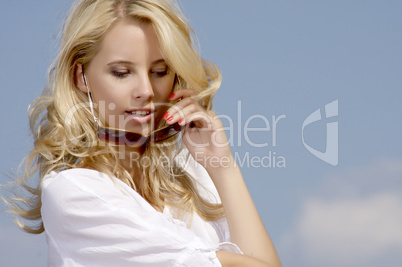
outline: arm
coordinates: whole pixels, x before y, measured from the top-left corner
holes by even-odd
[[[169,125],[178,122],[183,125],[187,124],[183,137],[183,141],[195,160],[203,166],[209,174],[217,189],[223,205],[227,219],[232,242],[236,243],[244,253],[244,255],[228,256],[228,252],[218,252],[218,257],[224,266],[228,260],[228,266],[237,266],[232,264],[232,260],[241,266],[246,266],[244,262],[249,262],[250,266],[269,266],[276,267],[281,266],[280,261],[270,238],[261,220],[246,186],[239,168],[236,164],[231,152],[228,141],[221,122],[212,111],[206,111],[195,101],[190,97],[196,93],[189,89],[176,90],[174,97],[170,99],[173,100],[183,99],[174,105],[174,108],[169,108],[168,113],[171,117],[168,121]]]
[[[216,253],[217,256],[220,262],[223,267],[269,267],[273,265],[268,265],[268,264],[255,258],[245,255],[238,254],[226,251],[221,250]]]
[[[219,251],[217,255],[223,266],[228,262],[228,266],[281,266],[279,259],[271,240],[261,220],[250,195],[247,189],[238,166],[233,166],[221,169],[213,168],[208,171],[215,184],[223,204],[231,235],[231,241],[238,245],[245,255],[227,255],[228,252]],[[233,262],[238,262],[239,265],[234,265]]]

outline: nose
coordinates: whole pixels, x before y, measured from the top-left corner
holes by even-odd
[[[133,91],[133,98],[137,100],[149,100],[153,98],[154,96],[153,88],[151,80],[149,75],[147,74],[143,74],[139,76],[139,81],[136,87]]]

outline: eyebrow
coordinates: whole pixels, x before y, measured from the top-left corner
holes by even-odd
[[[167,64],[165,60],[164,59],[160,59],[155,61],[154,62],[153,60],[152,65],[156,65],[160,63],[164,63]]]
[[[136,65],[133,62],[124,60],[115,60],[117,61],[113,61],[107,64],[108,66],[111,65],[119,64],[130,65]],[[163,63],[167,64],[165,60],[162,58],[163,59],[159,59],[152,62],[151,65],[156,65],[162,63]]]
[[[121,60],[115,60],[117,61],[113,61],[107,64],[108,66],[110,65],[121,64],[130,65],[134,65],[133,62],[129,61]]]

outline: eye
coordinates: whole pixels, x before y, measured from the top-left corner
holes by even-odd
[[[130,74],[130,71],[128,70],[112,70],[111,72],[114,77],[119,78],[124,78]]]
[[[151,70],[151,74],[156,76],[159,77],[163,77],[169,74],[169,70],[166,66],[166,68],[160,68]]]

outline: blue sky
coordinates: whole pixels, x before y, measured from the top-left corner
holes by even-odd
[[[223,83],[215,99],[214,110],[233,122],[233,130],[228,129],[231,121],[222,119],[233,140],[233,152],[244,162],[243,173],[257,207],[285,266],[345,266],[398,266],[402,259],[398,252],[402,250],[402,119],[402,38],[401,1],[340,1],[209,0],[199,1],[181,0],[181,5],[196,32],[203,57],[216,63],[223,73]],[[26,110],[30,102],[39,95],[46,83],[47,70],[57,50],[57,38],[63,17],[72,1],[24,1],[2,2],[0,10],[0,100],[1,126],[0,183],[4,183],[32,146],[29,134]],[[22,232],[13,225],[9,216],[2,212],[0,216],[0,257],[2,266],[45,266],[47,253],[44,235],[34,236]],[[338,164],[333,166],[317,158],[307,150],[302,140],[302,126],[307,117],[318,109],[323,119],[304,127],[304,142],[316,150],[325,152],[327,140],[327,125],[338,122],[337,154]],[[336,100],[338,104],[337,116],[326,118],[324,106]],[[271,130],[244,132],[245,127],[267,129],[267,123]],[[286,163],[280,167],[272,165],[274,159]],[[275,131],[272,122],[281,116]],[[250,140],[255,144],[269,144],[260,148],[250,144]],[[327,141],[332,144],[337,141],[331,137]]]

